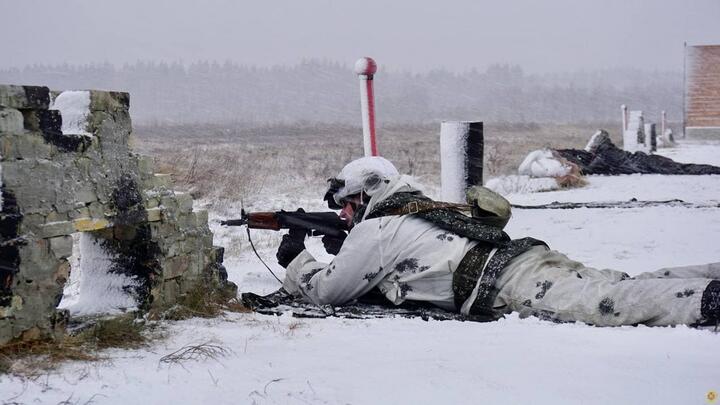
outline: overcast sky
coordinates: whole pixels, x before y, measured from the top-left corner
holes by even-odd
[[[668,70],[682,70],[683,44],[720,44],[720,0],[607,0],[599,1],[571,0],[442,0],[369,0],[365,1],[295,0],[196,0],[47,1],[31,0],[0,0],[0,67],[18,67],[34,63],[71,63],[108,62],[119,64],[141,60],[159,60],[189,62],[197,60],[230,60],[249,65],[295,64],[305,58],[328,59],[350,65],[360,56],[373,56],[383,69],[425,71],[439,66],[460,72],[475,67],[483,70],[489,63],[512,63],[534,73],[610,67],[631,67]]]

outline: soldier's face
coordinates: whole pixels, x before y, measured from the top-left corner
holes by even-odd
[[[348,229],[352,228],[352,220],[357,208],[361,202],[360,194],[356,194],[348,197],[343,200],[343,207],[339,215],[341,219],[345,221],[348,226]]]

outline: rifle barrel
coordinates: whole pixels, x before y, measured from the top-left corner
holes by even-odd
[[[239,226],[246,225],[247,223],[247,218],[243,218],[239,219],[235,219],[225,220],[221,221],[221,225],[228,226]]]

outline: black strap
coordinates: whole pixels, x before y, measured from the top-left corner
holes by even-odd
[[[389,208],[385,210],[385,215],[410,215],[440,209],[448,209],[466,211],[472,211],[472,206],[465,204],[442,202],[430,200],[413,200],[399,207]]]
[[[462,296],[456,298],[455,304],[459,309],[478,284],[478,293],[468,312],[473,315],[489,315],[494,314],[493,305],[498,292],[495,283],[502,272],[511,260],[535,246],[548,246],[542,241],[530,237],[521,239],[513,240],[496,251],[485,264],[484,260],[480,263],[475,252],[471,257],[466,256],[461,262],[453,277],[453,290],[459,289],[463,294],[469,288],[469,292],[458,305],[458,298],[462,299]],[[470,266],[481,266],[484,265],[484,272],[481,268],[470,268]],[[456,285],[456,281],[463,284]]]
[[[397,213],[409,209],[414,211],[413,203],[417,203],[418,207],[427,207],[426,211],[419,209],[414,213],[408,213],[408,215],[415,215],[430,222],[442,229],[472,240],[486,242],[496,246],[503,246],[509,242],[510,238],[502,229],[483,223],[477,219],[457,211],[457,207],[451,208],[447,206],[440,208],[433,204],[453,204],[451,203],[437,203],[419,193],[396,193],[375,205],[367,217],[368,219],[391,215],[400,215]],[[463,203],[457,206],[465,206]]]
[[[468,251],[459,264],[456,270],[453,274],[452,288],[453,288],[455,306],[459,310],[463,304],[471,295],[481,275],[482,270],[492,249],[492,247],[484,243],[480,243]]]

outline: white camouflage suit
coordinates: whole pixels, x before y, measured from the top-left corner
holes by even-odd
[[[642,324],[655,325],[692,324],[701,320],[700,303],[703,292],[712,279],[720,279],[720,263],[660,270],[631,278],[625,273],[608,269],[600,270],[587,267],[543,246],[535,246],[509,262],[494,284],[498,290],[493,307],[499,313],[519,312],[521,316],[535,316],[556,321],[578,321],[601,326]],[[410,215],[401,216],[393,215],[364,220],[354,226],[334,260],[328,264],[319,262],[305,249],[288,265],[284,286],[287,291],[317,304],[343,305],[377,288],[396,306],[406,300],[429,302],[449,311],[465,312],[455,306],[452,286],[453,274],[465,254],[478,243],[444,230],[427,221]],[[374,205],[396,192],[417,191],[409,176],[397,176],[372,196],[365,212],[370,213]]]

